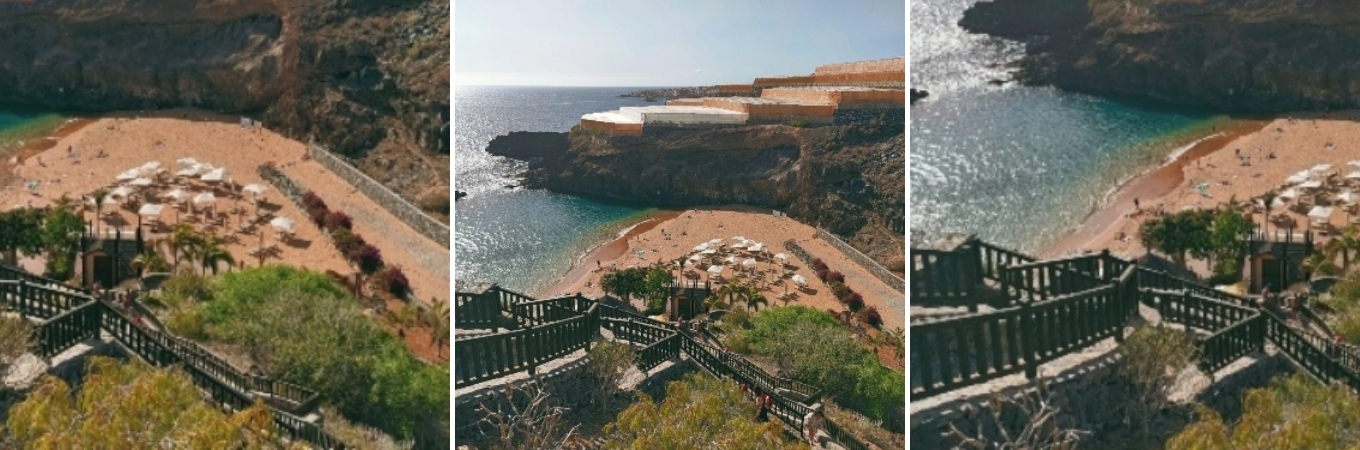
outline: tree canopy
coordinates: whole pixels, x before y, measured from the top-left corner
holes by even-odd
[[[285,448],[268,435],[272,427],[271,413],[262,403],[228,416],[208,403],[184,373],[176,369],[152,369],[138,362],[121,363],[106,357],[91,357],[83,384],[77,392],[59,378],[46,375],[30,396],[10,409],[1,446],[21,448],[176,448],[199,449],[234,448],[252,449]],[[299,443],[290,448],[306,448]]]
[[[746,401],[737,386],[729,381],[698,374],[688,374],[682,380],[670,382],[667,386],[665,399],[659,404],[644,394],[639,394],[639,400],[620,413],[614,422],[604,427],[605,442],[603,447],[610,450],[633,449],[707,449],[712,448],[735,449],[808,449],[807,444],[787,438],[777,422],[772,418],[770,422],[758,423],[753,420],[755,409],[753,402]]]

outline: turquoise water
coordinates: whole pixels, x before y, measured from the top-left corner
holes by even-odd
[[[1006,63],[1021,56],[1022,43],[966,33],[955,24],[973,0],[927,0],[912,3],[912,45],[911,78],[913,86],[930,91],[930,97],[910,108],[910,228],[930,232],[968,232],[993,242],[1035,253],[1074,228],[1097,207],[1108,192],[1123,180],[1161,164],[1172,150],[1208,130],[1220,118],[1197,112],[1156,109],[1048,88],[991,84],[991,80],[1008,79]]]
[[[454,239],[455,279],[461,282],[494,282],[511,289],[532,295],[559,279],[574,265],[579,256],[616,235],[630,224],[639,221],[651,208],[601,203],[577,197],[538,190],[506,189],[505,184],[519,184],[515,177],[525,169],[525,163],[486,154],[484,148],[495,136],[514,131],[568,131],[583,114],[646,104],[642,99],[616,97],[635,88],[576,88],[455,86],[455,156],[454,161],[455,189],[470,193],[467,197],[454,203]]]
[[[23,140],[39,138],[58,126],[66,119],[62,116],[57,114],[42,112],[24,112],[0,110],[0,155],[4,155],[6,151],[11,149]]]

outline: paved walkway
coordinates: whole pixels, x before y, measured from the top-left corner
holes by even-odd
[[[450,299],[449,282],[451,274],[449,262],[451,258],[450,250],[420,234],[344,180],[315,161],[310,160],[291,164],[280,169],[306,189],[310,189],[323,199],[332,210],[344,212],[353,218],[354,230],[367,241],[380,249],[384,262],[401,266],[411,283],[414,298],[427,303],[432,296],[446,301]],[[320,251],[336,251],[330,245]],[[311,180],[323,180],[312,185],[306,184]]]
[[[860,293],[865,299],[866,305],[878,307],[884,323],[884,328],[889,330],[896,327],[905,327],[907,311],[904,293],[899,292],[886,284],[858,264],[851,263],[843,267],[830,267],[831,270],[839,271],[846,277],[845,284],[856,292]],[[813,257],[828,260],[828,254],[843,255],[839,250],[819,238],[798,243]]]

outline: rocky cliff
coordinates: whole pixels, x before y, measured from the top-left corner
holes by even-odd
[[[849,125],[803,128],[781,125],[768,125],[702,129],[661,129],[649,126],[642,136],[609,136],[575,128],[553,150],[551,140],[541,133],[500,136],[487,147],[493,153],[531,161],[525,182],[526,186],[590,197],[660,206],[739,204],[784,211],[796,219],[850,238],[850,243],[899,273],[904,265],[904,162],[905,154],[904,119],[901,114],[884,115],[866,114],[864,119]]]
[[[266,126],[299,140],[315,142],[357,160],[361,169],[413,200],[440,190],[446,198],[449,169],[449,2],[428,0],[36,0],[0,3],[0,104],[16,107],[87,112],[192,107],[261,118]]]
[[[1033,84],[1050,84],[1069,90],[1235,112],[1268,112],[1354,108],[1360,105],[1360,45],[1360,9],[1351,3],[1304,0],[1161,0],[1157,1],[1071,0],[998,0],[976,4],[959,24],[971,31],[1010,37],[1028,37],[1028,54],[1020,63],[1020,80]]]

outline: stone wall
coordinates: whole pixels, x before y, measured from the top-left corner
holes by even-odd
[[[887,72],[891,71],[904,72],[906,67],[905,58],[898,57],[884,59],[852,62],[829,64],[817,66],[814,71],[815,75],[845,74],[850,73],[879,72]]]
[[[621,123],[600,121],[583,118],[580,123],[581,127],[586,130],[607,133],[613,135],[631,135],[635,136],[642,135],[643,125],[639,123]]]
[[[815,83],[815,75],[802,75],[800,76],[766,77],[755,78],[753,82],[753,87],[760,89],[769,87],[792,86],[809,86]]]
[[[277,169],[271,166],[265,165],[257,167],[257,173],[261,178],[275,186],[283,195],[295,204],[301,206],[303,197],[305,190]]]
[[[895,108],[872,108],[850,109],[838,109],[834,116],[834,125],[841,126],[854,125],[858,126],[865,125],[882,118],[884,123],[905,123],[905,108],[901,107]],[[905,224],[905,220],[901,223]]]
[[[451,241],[450,228],[426,214],[409,202],[330,152],[316,145],[308,145],[308,152],[310,157],[345,180],[396,217],[426,237],[448,248]]]
[[[818,227],[817,235],[832,246],[838,249],[850,259],[860,265],[873,275],[894,289],[905,294],[905,280],[897,276],[863,253],[849,245],[833,234]]]

